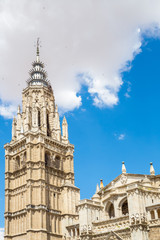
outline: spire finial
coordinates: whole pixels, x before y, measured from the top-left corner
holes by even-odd
[[[96,188],[96,192],[97,194],[100,190],[98,182]]]
[[[58,105],[56,104],[55,112],[59,113],[58,112]]]
[[[100,181],[100,189],[102,189],[104,187],[102,178]]]
[[[39,61],[39,53],[40,41],[39,40],[40,38],[38,36],[37,41],[37,61]]]
[[[21,110],[20,105],[18,105],[17,115],[18,114],[20,114]]]
[[[155,174],[155,172],[152,162],[150,162],[150,175],[154,176]]]
[[[122,163],[122,173],[126,173],[126,169],[124,161]]]

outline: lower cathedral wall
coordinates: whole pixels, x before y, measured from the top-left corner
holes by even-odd
[[[160,226],[158,227],[154,227],[150,228],[149,235],[149,240],[160,240]]]

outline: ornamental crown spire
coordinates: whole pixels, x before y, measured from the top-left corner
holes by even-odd
[[[35,60],[32,64],[32,68],[29,72],[30,78],[27,80],[28,86],[39,85],[40,85],[51,88],[51,85],[48,79],[47,78],[47,73],[44,68],[44,63],[40,61],[39,50],[40,45],[39,38],[37,38],[36,55],[36,62]]]

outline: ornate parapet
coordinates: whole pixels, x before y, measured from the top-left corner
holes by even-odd
[[[112,219],[94,222],[93,223],[93,230],[94,234],[99,233],[114,231],[125,229],[129,229],[130,227],[130,225],[129,216],[121,216],[123,217],[114,218]]]

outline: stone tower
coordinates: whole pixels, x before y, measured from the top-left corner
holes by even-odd
[[[22,112],[19,106],[17,116],[13,118],[12,131],[12,138],[11,142],[5,145],[5,240],[51,240],[60,239],[68,234],[65,226],[71,225],[78,215],[76,208],[80,198],[79,189],[74,184],[74,177],[73,158],[74,146],[68,142],[68,126],[65,116],[62,125],[62,135],[61,130],[58,109],[55,103],[52,87],[47,79],[47,74],[44,68],[44,64],[40,61],[39,52],[39,41],[37,41],[37,53],[36,60],[32,64],[32,68],[30,72],[30,78],[27,82],[27,86],[22,93]]]

